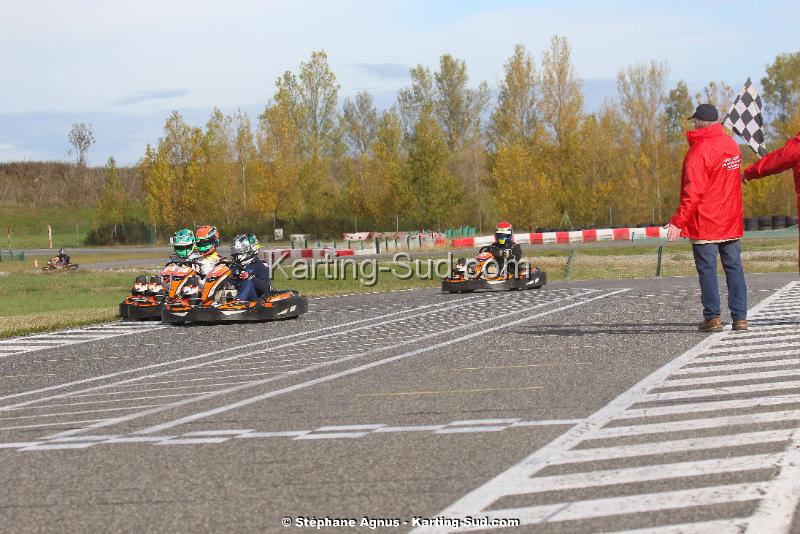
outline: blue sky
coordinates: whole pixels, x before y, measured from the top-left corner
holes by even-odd
[[[97,142],[89,153],[90,164],[102,164],[111,153],[123,164],[135,163],[147,143],[156,141],[169,111],[178,109],[194,124],[203,124],[215,105],[230,113],[238,108],[257,116],[271,96],[276,78],[287,69],[293,70],[315,50],[324,49],[341,85],[341,98],[366,89],[374,94],[380,106],[390,106],[398,89],[408,84],[408,68],[419,63],[435,68],[440,54],[449,53],[466,60],[472,85],[486,79],[493,88],[503,76],[502,66],[518,42],[524,43],[537,59],[553,34],[566,36],[573,47],[573,60],[584,85],[589,109],[615,93],[614,77],[621,67],[655,59],[669,62],[671,84],[683,78],[696,90],[711,80],[723,80],[737,88],[749,75],[757,82],[778,53],[799,51],[796,24],[800,17],[800,1],[769,1],[707,0],[659,2],[558,0],[543,1],[407,0],[400,2],[373,0],[301,1],[123,0],[32,0],[4,3],[0,29],[0,161],[27,159],[64,159],[70,125],[75,122],[92,122]]]

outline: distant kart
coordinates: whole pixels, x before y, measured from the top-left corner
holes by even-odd
[[[78,264],[70,263],[65,264],[58,259],[58,257],[54,257],[47,262],[42,268],[43,271],[71,271],[77,269],[79,265]]]
[[[442,283],[442,290],[450,293],[471,292],[478,290],[504,290],[537,289],[545,285],[547,281],[546,273],[535,267],[520,265],[516,273],[500,269],[491,252],[481,252],[472,260],[468,261],[464,258],[460,258],[449,276]]]
[[[165,285],[169,285],[171,274],[180,267],[174,262],[169,262],[161,271],[158,276],[150,276],[140,275],[135,278],[131,292],[118,307],[120,315],[123,319],[138,320],[161,319],[161,307],[166,294]]]
[[[199,276],[189,266],[178,270],[172,274],[169,288],[161,309],[161,318],[164,323],[178,324],[186,322],[201,323],[211,323],[231,321],[268,321],[295,318],[308,311],[308,301],[295,290],[273,291],[254,301],[240,301],[236,298],[237,292],[233,282],[241,270],[236,263],[223,259],[206,277],[201,288]]]

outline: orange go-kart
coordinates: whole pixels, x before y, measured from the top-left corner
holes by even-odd
[[[308,310],[308,301],[295,290],[273,291],[254,301],[240,301],[236,298],[237,292],[233,283],[240,271],[239,265],[224,258],[206,277],[201,285],[199,276],[192,268],[187,266],[185,271],[174,272],[161,312],[162,322],[177,324],[186,322],[207,323],[230,321],[266,321],[295,318]]]
[[[135,278],[131,292],[119,306],[120,316],[124,319],[144,320],[161,318],[161,309],[166,293],[165,286],[169,286],[172,273],[181,267],[176,262],[169,262],[160,272],[158,276],[152,276],[140,275]]]
[[[472,292],[478,290],[504,290],[537,289],[545,285],[547,281],[546,273],[521,261],[518,265],[499,264],[490,252],[481,252],[471,261],[461,257],[453,268],[450,276],[442,281],[442,291],[453,293],[462,292]]]
[[[48,261],[42,268],[43,271],[69,271],[74,270],[78,268],[78,264],[72,263],[64,263],[56,256]]]

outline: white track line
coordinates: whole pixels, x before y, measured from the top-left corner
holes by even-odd
[[[655,459],[664,454],[738,447],[751,447],[756,444],[784,444],[793,438],[794,430],[790,429],[717,435],[705,437],[631,444],[624,444],[625,437],[636,431],[637,426],[627,427],[606,426],[617,418],[670,413],[688,414],[696,403],[641,409],[642,402],[689,398],[703,396],[773,390],[795,386],[800,388],[800,382],[788,382],[777,385],[767,384],[676,392],[650,393],[653,389],[669,387],[671,374],[689,364],[709,361],[701,356],[717,350],[722,339],[733,334],[728,328],[724,332],[710,335],[703,341],[659,369],[599,410],[587,419],[507,470],[466,495],[437,515],[447,517],[487,516],[497,518],[521,518],[524,525],[554,521],[580,520],[598,517],[676,509],[688,507],[759,500],[766,489],[775,488],[768,482],[727,485],[648,494],[644,494],[512,509],[498,509],[492,504],[509,493],[509,488],[535,486],[538,471],[548,466],[647,456]],[[724,418],[707,418],[699,423],[658,423],[638,426],[640,432],[682,429],[699,425],[703,428],[718,428],[722,422],[755,422],[784,416],[754,414]],[[797,298],[798,283],[792,282],[765,299],[751,310],[751,317],[763,316],[763,310],[785,298]],[[772,490],[781,495],[790,494],[780,512],[790,520],[800,493],[795,487],[800,479],[800,473],[793,473],[794,477],[785,477],[786,488]],[[590,472],[549,478],[553,485],[557,479],[575,482],[581,477],[600,477]],[[590,441],[605,437],[621,440],[623,444],[603,447]],[[661,478],[668,478],[675,463],[667,463],[649,471],[661,473]],[[620,469],[612,472],[618,477],[643,475],[644,471],[625,471]],[[422,527],[413,532],[448,532],[448,527]],[[754,407],[773,399],[749,399]],[[739,358],[748,359],[746,353]],[[772,532],[768,529],[758,532]]]
[[[800,410],[785,410],[759,413],[677,421],[663,423],[641,424],[626,426],[617,426],[601,429],[596,433],[596,438],[608,438],[663,433],[720,428],[739,425],[750,425],[788,421],[800,421]]]
[[[225,348],[210,352],[161,363],[149,365],[117,372],[28,391],[0,397],[0,401],[25,396],[51,391],[82,384],[162,367],[205,358],[221,354],[257,346],[262,346],[281,341],[338,329],[372,321],[377,321],[389,317],[393,317],[404,314],[416,316],[413,312],[448,305],[455,307],[460,305],[464,301],[478,298],[478,296],[472,296],[447,301],[440,303],[421,306],[415,308],[339,324],[310,331],[305,331],[269,339]]]
[[[790,429],[713,436],[701,438],[691,438],[676,440],[652,442],[633,445],[613,446],[570,450],[568,455],[560,456],[550,461],[550,465],[570,464],[614,459],[667,454],[671,453],[747,446],[757,444],[780,443],[788,442],[794,430]]]
[[[751,380],[760,380],[784,377],[800,377],[800,369],[790,369],[786,370],[780,370],[744,373],[720,375],[702,377],[670,379],[665,382],[661,387],[677,387],[699,385],[704,385]]]
[[[146,434],[158,432],[162,430],[236,409],[259,401],[295,391],[357,373],[416,355],[459,343],[487,333],[562,311],[613,295],[628,291],[628,289],[622,289],[602,294],[598,296],[583,299],[573,303],[508,322],[504,324],[484,329],[456,338],[384,359],[281,389],[271,391],[230,404],[149,427],[136,432],[138,434]],[[522,309],[472,323],[464,326],[469,327],[474,327],[481,323],[494,322],[500,319],[523,313],[529,313],[530,309]],[[458,327],[440,332],[441,335],[461,328]]]
[[[681,479],[708,475],[766,469],[772,469],[783,455],[779,453],[693,461],[669,464],[669,469],[665,473],[665,466],[657,465],[585,472],[566,475],[544,476],[533,477],[508,488],[508,495],[541,493],[599,486],[647,482],[677,478]]]
[[[230,393],[282,379],[290,373],[294,375],[319,369],[354,359],[393,349],[406,344],[419,342],[425,339],[437,337],[450,332],[473,327],[481,322],[494,321],[504,317],[524,313],[528,313],[533,309],[547,307],[568,300],[578,300],[563,309],[602,297],[592,297],[588,301],[586,295],[599,292],[595,290],[581,290],[582,292],[572,295],[565,296],[558,299],[545,301],[532,306],[476,322],[460,325],[447,330],[441,330],[409,340],[402,341],[395,345],[387,346],[341,358],[311,365],[304,368],[287,371],[286,373],[255,381],[249,381],[239,385],[207,394],[165,405],[165,406],[119,418],[110,420],[101,426],[107,426],[113,422],[122,422],[156,413],[164,410]],[[115,387],[155,376],[172,373],[176,370],[168,370],[156,374],[124,380],[116,383],[87,389],[21,403],[11,407],[17,407],[34,403],[47,399],[68,397],[75,394],[111,387]],[[63,435],[91,430],[95,426],[82,429],[75,429]],[[236,359],[253,353],[225,357],[224,360]],[[314,339],[325,338],[343,333],[339,333],[320,335]],[[308,338],[288,344],[291,345],[308,342]],[[352,330],[360,330],[366,328],[371,328],[375,325],[369,325]],[[183,368],[192,368],[206,364],[202,363]]]
[[[519,518],[522,525],[539,524],[546,522],[565,521],[667,510],[696,506],[701,503],[705,505],[734,503],[758,500],[767,488],[768,483],[747,483],[722,486],[645,494],[580,501],[567,504],[560,503],[523,508],[492,510],[482,513],[491,518]],[[482,530],[483,527],[460,529],[463,530]],[[413,532],[428,532],[424,528]]]
[[[800,404],[800,394],[790,394],[766,398],[729,400],[694,403],[680,403],[667,406],[635,409],[629,409],[616,416],[615,419],[635,419],[680,414],[721,411],[726,410],[748,408],[756,408],[764,406],[780,406],[786,404]]]
[[[741,363],[728,365],[720,365],[700,367],[689,367],[676,371],[672,376],[683,376],[696,375],[726,371],[749,369],[774,367],[783,366],[800,366],[800,358],[787,358],[787,359],[745,363]],[[672,380],[668,380],[665,384],[670,384]]]

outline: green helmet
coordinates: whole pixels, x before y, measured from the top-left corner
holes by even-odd
[[[195,236],[193,231],[189,229],[182,229],[175,233],[171,239],[175,256],[179,258],[187,258],[195,248]]]

